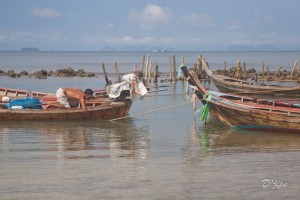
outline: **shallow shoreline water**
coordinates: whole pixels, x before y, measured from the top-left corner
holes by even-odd
[[[170,106],[190,102],[186,95],[186,84],[182,81],[174,83],[166,83],[166,90],[151,93],[142,99],[135,101],[129,113],[132,117],[112,122],[108,121],[43,122],[0,122],[0,177],[1,199],[148,199],[297,199],[300,195],[299,187],[300,183],[300,134],[254,131],[227,128],[215,120],[210,121],[205,124],[199,119],[200,114],[195,114],[191,103],[169,109],[162,109]],[[28,89],[35,91],[54,92],[60,86],[98,89],[104,86],[104,77],[92,78],[50,78],[42,80],[24,78],[14,79],[0,76],[0,83],[1,87]],[[197,102],[197,109],[202,104]],[[156,87],[153,82],[150,87]]]

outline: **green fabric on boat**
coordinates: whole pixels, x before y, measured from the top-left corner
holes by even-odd
[[[207,118],[210,110],[210,107],[208,103],[204,105],[202,109],[201,115],[201,119],[202,121],[206,121]]]

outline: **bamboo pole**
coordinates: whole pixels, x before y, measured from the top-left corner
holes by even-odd
[[[121,82],[120,74],[118,68],[118,66],[116,62],[114,62],[114,67],[116,75],[118,82]]]
[[[106,71],[105,66],[104,62],[103,64],[102,62],[102,68],[104,75],[106,83],[107,86],[109,83],[109,82]]]

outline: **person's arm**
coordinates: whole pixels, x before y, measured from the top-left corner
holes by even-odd
[[[87,111],[86,105],[84,97],[82,97],[81,99],[80,97],[80,102],[83,110],[86,111]]]

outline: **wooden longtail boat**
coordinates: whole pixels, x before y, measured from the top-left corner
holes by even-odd
[[[131,99],[123,98],[114,99],[103,97],[95,97],[95,98],[86,102],[87,108],[87,113],[80,107],[68,109],[55,107],[50,106],[47,110],[41,109],[8,109],[0,108],[0,121],[28,121],[32,120],[43,121],[53,121],[76,120],[94,120],[98,119],[102,120],[106,120],[123,117],[127,115],[131,107],[132,103]],[[56,98],[54,94],[45,93],[39,92],[30,92],[23,90],[19,90],[4,88],[0,88],[0,96],[6,96],[12,99],[29,97],[36,97],[40,99],[43,104],[47,105],[52,102],[56,102]],[[1,103],[2,107],[5,103]]]
[[[215,116],[225,125],[233,127],[248,128],[275,130],[283,130],[291,132],[291,131],[300,133],[300,100],[279,100],[281,99],[273,100],[259,99],[230,94],[211,91],[206,90],[201,84],[194,71],[188,71],[185,65],[181,67],[181,68],[190,85],[198,90],[196,93],[198,97],[204,105],[208,105],[209,110],[212,112],[212,116]]]
[[[291,94],[296,95],[300,95],[300,86],[289,86],[271,85],[265,84],[263,83],[259,84],[229,77],[222,75],[218,75],[213,73],[209,68],[207,62],[203,60],[202,62],[204,66],[205,71],[210,78],[213,79],[214,83],[219,90],[223,92],[237,93],[242,94],[248,94],[275,95],[286,95]]]

